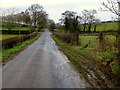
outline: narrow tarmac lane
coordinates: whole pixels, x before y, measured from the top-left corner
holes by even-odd
[[[54,40],[51,38],[50,33],[46,28],[46,31],[42,33],[40,38],[37,40],[25,50],[22,52],[11,61],[10,61],[3,67],[2,76],[2,87],[5,88],[83,88],[88,87],[88,84],[82,79],[80,79],[80,75],[76,71],[71,65],[64,54],[60,52],[55,44]]]

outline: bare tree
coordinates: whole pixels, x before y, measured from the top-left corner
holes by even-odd
[[[49,20],[49,25],[50,23],[49,28],[51,32],[54,32],[55,26],[55,22],[53,20]]]
[[[17,9],[13,8],[8,8],[10,9],[4,10],[2,18],[2,22],[6,22],[6,27],[9,29],[7,30],[11,30],[14,26],[14,24],[16,20],[15,19],[16,15],[15,14]]]
[[[101,1],[101,4],[107,9],[100,8],[105,11],[108,10],[117,15],[120,16],[120,9],[119,11],[120,5],[120,0],[103,0],[105,1]]]
[[[101,23],[100,19],[96,19],[93,21],[94,27],[94,32],[96,32],[97,25]]]
[[[82,17],[81,15],[82,21],[83,24],[84,22],[84,27],[83,31],[87,30],[86,29],[86,28],[88,25],[88,31],[92,30],[91,29],[91,25],[97,21],[97,20],[96,16],[97,12],[96,10],[86,10],[86,9],[82,11]],[[87,25],[87,26],[86,26],[86,25]]]
[[[48,18],[48,14],[44,11],[40,11],[36,14],[38,14],[37,21],[37,25],[39,30],[40,30],[44,27],[46,27],[47,22]]]
[[[44,8],[40,5],[38,4],[33,4],[27,9],[31,17],[34,27],[38,26],[37,25],[38,12],[42,12]]]
[[[88,10],[84,9],[82,12],[82,17],[81,15],[82,21],[83,24],[84,22],[84,27],[83,31],[85,31],[86,27],[86,26],[88,19],[87,14],[88,16]]]

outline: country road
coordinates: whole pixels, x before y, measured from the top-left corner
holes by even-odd
[[[80,74],[75,70],[69,61],[64,54],[60,51],[58,49],[54,41],[51,37],[50,34],[51,34],[46,28],[46,31],[42,33],[41,32],[41,37],[32,44],[26,49],[23,51],[12,60],[7,63],[2,69],[2,87],[5,88],[84,88],[88,87],[88,84],[84,80],[80,78]]]

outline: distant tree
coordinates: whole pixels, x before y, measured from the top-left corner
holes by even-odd
[[[72,20],[66,17],[65,20],[64,25],[65,23],[65,30],[66,32],[71,31],[72,27]]]
[[[76,17],[78,19],[76,14],[76,12],[72,12],[72,11],[66,11],[64,13],[62,13],[62,17],[61,20],[65,24],[65,30],[70,32],[70,33],[78,31],[75,29],[75,27],[74,27],[75,26],[74,23],[75,23]],[[73,25],[74,25],[74,26]]]
[[[66,32],[72,33],[71,34],[71,43],[73,38],[74,39],[76,40],[76,44],[79,44],[79,28],[80,30],[79,26],[80,27],[78,18],[79,20],[79,17],[78,17],[76,12],[68,11],[64,11],[66,12],[62,13],[62,17],[61,21],[64,22]]]
[[[66,18],[71,19],[72,19],[76,16],[76,12],[70,11],[66,10],[68,11],[66,11],[63,13],[62,14],[62,18],[60,20],[62,24],[64,24],[66,19]]]
[[[97,12],[96,10],[89,10],[89,11],[85,9],[85,10],[82,11],[82,20],[84,24],[84,28],[83,31],[87,30],[86,29],[86,28],[88,25],[88,31],[91,31],[91,27],[93,23],[97,21],[97,20],[96,16]],[[86,26],[86,25],[87,25],[87,26]]]
[[[37,21],[37,25],[39,30],[42,30],[40,29],[46,27],[46,26],[48,19],[48,15],[45,11],[41,11],[41,12],[36,13],[38,14]]]
[[[13,8],[8,8],[10,9],[4,10],[3,10],[2,15],[1,19],[2,17],[2,22],[6,22],[5,28],[6,26],[8,28],[8,30],[12,30],[12,28],[13,28],[16,21],[16,15],[17,9]]]
[[[49,20],[49,28],[51,32],[54,32],[55,26],[55,22],[53,20]]]
[[[7,30],[12,30],[12,29],[14,26],[15,21],[14,14],[15,13],[14,9],[7,9],[8,13],[8,15],[6,15],[5,19],[6,17],[6,27],[9,29]]]
[[[32,21],[30,17],[31,17],[29,14],[28,10],[25,10],[25,11],[18,14],[19,18],[18,18],[20,22],[21,22],[29,26],[30,25]]]
[[[78,19],[80,18],[77,16],[75,18],[74,16],[73,23],[73,29],[74,27],[73,32],[75,32],[76,36],[76,43],[77,45],[80,44],[79,39],[79,31],[80,27]]]
[[[88,13],[88,10],[86,9],[85,8],[82,12],[82,17],[81,15],[82,21],[83,25],[84,23],[84,27],[83,31],[87,30],[86,29],[86,25],[88,20],[88,15],[87,17]]]
[[[97,25],[101,23],[100,19],[96,19],[96,21],[95,19],[93,23],[94,25],[94,32],[96,32]]]
[[[61,24],[61,22],[57,23],[56,24],[56,29],[63,30],[64,30],[64,25]]]
[[[42,6],[38,4],[32,4],[27,10],[29,13],[30,17],[32,21],[32,23],[34,27],[34,29],[37,27],[40,29],[46,25],[47,23],[48,15],[44,9],[43,6]]]
[[[44,7],[38,4],[33,4],[27,9],[31,17],[31,19],[33,23],[34,28],[34,30],[36,26],[37,28],[37,21],[39,14],[38,16],[38,12],[42,12],[44,8],[42,8]]]

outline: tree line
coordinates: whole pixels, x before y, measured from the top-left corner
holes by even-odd
[[[2,18],[2,22],[4,22],[8,25],[5,26],[10,30],[15,26],[15,23],[18,27],[22,27],[20,26],[25,25],[31,29],[29,30],[35,30],[36,26],[39,30],[44,27],[45,27],[48,19],[48,15],[44,9],[44,7],[38,4],[33,4],[29,7],[24,11],[23,11],[16,13],[15,9],[9,9],[8,8],[7,13],[4,13],[1,18]]]

